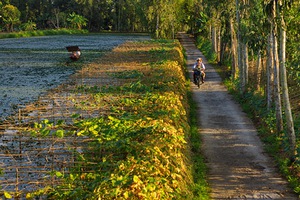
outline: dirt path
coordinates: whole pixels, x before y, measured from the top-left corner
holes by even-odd
[[[195,46],[192,39],[185,34],[180,35],[182,45],[186,49],[188,69],[191,73],[192,66],[197,57],[202,57],[206,66],[206,70],[207,78],[205,83],[198,89],[193,83],[192,88],[194,99],[199,105],[198,111],[200,130],[203,140],[203,152],[207,160],[207,165],[209,168],[208,177],[208,181],[212,189],[211,194],[212,199],[298,199],[287,186],[287,182],[279,175],[272,161],[263,150],[263,145],[257,135],[256,130],[252,123],[242,111],[238,104],[237,105],[228,93],[226,89],[221,83],[221,79],[212,67],[207,62],[203,55]]]

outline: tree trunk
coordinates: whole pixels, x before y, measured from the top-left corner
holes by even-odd
[[[248,53],[248,46],[247,44],[243,44],[243,71],[244,69],[243,75],[244,73],[243,78],[243,82],[244,92],[246,88],[246,86],[248,83],[249,66]]]
[[[222,57],[221,55],[222,51],[222,47],[221,42],[222,44],[221,33],[221,28],[217,28],[217,49],[216,47],[217,53],[217,60],[218,64],[220,62]]]
[[[246,76],[247,66],[247,53],[248,53],[247,49],[246,44],[240,41],[238,45],[241,47],[239,48],[241,52],[240,55],[240,59],[241,61],[239,63],[240,81],[240,85],[241,93],[244,93],[246,89],[246,84],[247,80]]]
[[[272,32],[273,41],[273,45],[274,71],[274,90],[275,106],[276,116],[276,120],[277,134],[283,131],[282,109],[281,103],[280,88],[279,68],[278,45],[277,29],[276,14],[276,4],[274,1],[273,6],[273,17],[273,24],[274,24]]]
[[[241,49],[242,45],[241,39],[240,28],[240,15],[239,4],[238,0],[236,0],[236,10],[237,28],[237,43],[238,59],[238,63],[237,65],[239,69],[239,76],[240,82],[239,87],[240,93],[242,93],[244,92],[243,81],[243,77],[244,73],[242,62],[242,53]]]
[[[283,102],[287,126],[287,134],[289,139],[290,147],[290,158],[294,157],[296,153],[296,139],[292,114],[291,109],[289,98],[286,68],[285,64],[286,58],[286,51],[285,53],[286,47],[286,36],[285,23],[282,15],[281,17],[281,23],[280,30],[281,28],[280,35],[281,39],[280,46],[280,66],[281,82],[282,88]]]
[[[224,61],[226,51],[227,47],[227,43],[223,42],[225,43],[221,43],[220,56],[220,60],[219,64],[221,65]]]
[[[212,29],[212,41],[213,51],[217,54],[218,53],[217,50],[218,52],[217,47],[217,31],[215,26],[213,24]]]
[[[159,18],[159,14],[157,14],[156,21],[156,29],[155,34],[156,32],[156,38],[159,38],[160,33],[159,32],[160,27],[159,22],[160,22]]]
[[[54,22],[52,21],[53,26],[57,29],[61,28],[60,27],[60,23],[59,18],[60,11],[59,8],[54,8],[53,11],[53,13],[55,16],[56,21],[55,19],[56,22]]]
[[[261,57],[261,50],[258,50],[257,56],[256,71],[256,90],[259,91],[260,91],[261,85],[261,76],[262,72]]]
[[[120,31],[121,29],[121,4],[119,0],[118,8],[117,11],[118,9],[117,20],[118,20],[117,23],[117,30]]]
[[[270,33],[270,34],[268,37],[267,57],[267,81],[266,90],[267,102],[267,106],[268,110],[270,110],[273,102],[274,86],[274,80],[273,71],[274,73],[273,65],[274,67],[273,60],[274,62],[273,55],[273,40],[272,33]]]
[[[231,73],[233,74],[231,75],[232,77],[233,82],[237,77],[238,69],[238,65],[237,48],[237,40],[235,31],[234,26],[233,18],[231,16],[230,20],[230,24],[231,40],[231,46],[232,62],[232,68]]]

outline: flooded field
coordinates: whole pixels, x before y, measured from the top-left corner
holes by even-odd
[[[75,72],[82,63],[89,62],[96,58],[98,58],[106,52],[111,50],[115,47],[127,41],[138,40],[146,40],[150,37],[139,35],[115,35],[93,34],[87,35],[69,35],[49,36],[25,38],[3,39],[0,40],[0,120],[10,115],[23,105],[35,100],[42,94],[48,90],[57,86],[67,80],[69,76]],[[71,45],[78,45],[82,52],[82,56],[78,62],[70,62],[69,55],[65,47]]]

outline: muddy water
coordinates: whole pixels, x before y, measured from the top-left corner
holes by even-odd
[[[93,34],[87,35],[77,35],[49,36],[25,38],[3,39],[0,40],[0,120],[10,115],[23,105],[32,101],[36,100],[38,96],[50,89],[55,87],[67,80],[70,75],[73,74],[80,64],[92,61],[94,58],[99,57],[104,53],[111,50],[115,47],[127,41],[138,40],[146,40],[150,37],[139,35],[129,36]],[[68,57],[69,54],[65,48],[65,46],[78,45],[82,51],[82,57],[77,63],[71,62]]]

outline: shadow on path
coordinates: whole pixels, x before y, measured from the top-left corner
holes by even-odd
[[[211,195],[212,199],[300,199],[287,187],[288,183],[279,174],[273,162],[263,150],[263,145],[257,135],[257,132],[253,124],[250,120],[228,93],[226,88],[222,84],[221,79],[212,67],[208,63],[203,55],[196,47],[193,39],[186,34],[180,34],[179,38],[182,45],[186,51],[188,68],[190,72],[190,79],[192,75],[192,66],[197,57],[202,57],[205,65],[207,77],[205,83],[199,88],[192,84],[193,97],[198,106],[198,122],[200,127],[199,132],[201,133],[203,141],[202,150],[206,159],[209,170],[208,175],[208,181],[212,190]]]

